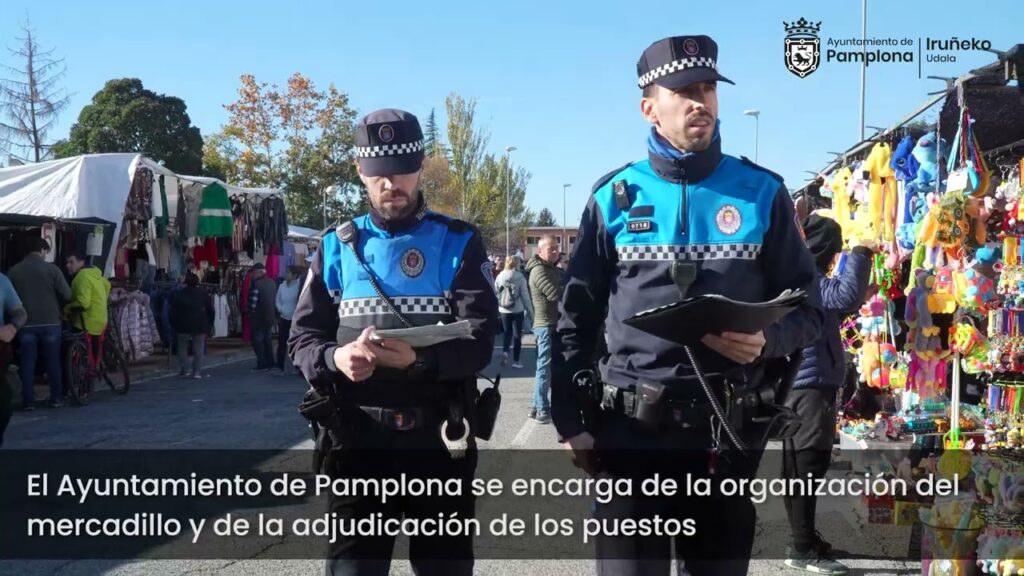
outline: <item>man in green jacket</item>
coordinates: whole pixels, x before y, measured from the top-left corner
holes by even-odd
[[[73,320],[75,327],[84,330],[89,336],[98,336],[104,333],[108,320],[108,299],[111,287],[98,268],[85,266],[85,257],[73,254],[67,257],[66,263],[69,274],[73,276],[71,285],[72,297],[71,303],[66,306],[65,311]],[[84,326],[79,320],[74,310],[80,310]]]
[[[560,250],[557,242],[553,236],[547,235],[539,239],[537,251],[527,264],[530,291],[532,298],[534,313],[533,331],[536,337],[537,354],[536,377],[533,401],[529,416],[539,423],[548,425],[551,421],[550,412],[550,398],[552,343],[553,332],[558,322],[558,304],[562,295],[564,282],[561,270],[556,266],[560,256]]]

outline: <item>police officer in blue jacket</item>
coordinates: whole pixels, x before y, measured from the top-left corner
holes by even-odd
[[[335,401],[340,422],[331,432],[333,445],[323,471],[337,478],[457,478],[467,483],[463,498],[392,498],[383,503],[376,497],[330,497],[329,511],[345,518],[366,518],[380,512],[387,518],[474,517],[474,502],[468,490],[477,462],[471,431],[477,372],[489,364],[497,325],[497,298],[491,282],[491,268],[480,233],[469,224],[429,211],[419,188],[424,155],[422,130],[416,116],[400,110],[386,109],[370,113],[357,126],[356,151],[358,173],[368,191],[370,211],[325,236],[310,268],[295,311],[289,345],[293,361],[319,395]],[[470,575],[473,567],[472,537],[467,535],[410,538],[410,558],[417,574]],[[329,546],[328,575],[386,575],[389,570],[393,538],[346,536]],[[415,349],[403,341],[374,339],[374,330],[469,320],[473,337]]]
[[[683,347],[625,325],[622,321],[639,312],[678,301],[682,295],[719,294],[741,301],[757,302],[770,299],[787,289],[805,289],[807,298],[800,307],[759,334],[705,333],[694,352],[711,386],[721,391],[729,382],[760,378],[768,361],[795,353],[817,339],[822,322],[814,267],[796,222],[793,204],[780,177],[744,159],[722,154],[718,118],[717,84],[730,81],[717,72],[717,44],[706,35],[660,39],[645,50],[637,65],[643,117],[653,125],[647,139],[648,158],[615,170],[598,181],[587,204],[567,274],[554,357],[552,417],[561,441],[572,450],[576,464],[593,474],[634,477],[698,474],[751,475],[758,458],[716,458],[724,438],[721,421],[715,421]],[[695,534],[677,537],[599,536],[596,545],[600,573],[622,576],[668,574],[671,544],[692,576],[746,574],[756,521],[750,498],[715,495],[704,498],[617,498],[608,504],[595,504],[594,516],[608,520],[662,516],[695,519]],[[598,339],[607,337],[607,352],[600,361],[601,405],[596,427],[588,421],[584,395],[579,394],[573,377],[590,366]],[[645,405],[640,389],[662,389],[657,405]],[[657,410],[656,427],[640,417],[641,408]],[[593,313],[607,308],[607,317]]]

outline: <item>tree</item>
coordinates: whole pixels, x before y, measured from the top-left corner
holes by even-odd
[[[46,158],[50,147],[47,143],[47,136],[60,114],[68,105],[70,97],[57,87],[58,81],[63,77],[66,70],[63,59],[55,59],[51,57],[53,50],[41,50],[33,35],[33,30],[26,24],[22,28],[26,36],[18,39],[22,47],[10,51],[15,58],[24,61],[24,68],[5,67],[16,78],[0,80],[0,109],[9,122],[0,121],[0,149],[14,156],[13,149],[31,151],[21,159],[33,158],[36,163]]]
[[[534,225],[538,227],[555,227],[557,224],[554,216],[550,210],[546,207],[541,210],[536,219]]]
[[[176,97],[156,93],[144,88],[142,81],[133,77],[108,81],[94,96],[91,103],[83,108],[76,123],[72,126],[68,140],[55,147],[55,155],[61,157],[92,153],[130,152],[141,153],[157,161],[163,161],[168,169],[181,174],[198,174],[202,171],[203,139],[198,128],[193,126],[184,101]]]
[[[427,156],[432,156],[438,153],[444,154],[444,147],[436,121],[435,110],[431,108],[424,130],[424,141],[425,151]]]
[[[237,101],[225,106],[230,115],[228,123],[220,134],[215,135],[215,146],[208,148],[204,155],[207,171],[224,170],[225,163],[235,165],[236,182],[246,186],[284,188],[291,223],[315,228],[323,226],[326,213],[328,223],[350,217],[365,208],[365,197],[354,166],[355,112],[350,106],[348,96],[331,84],[326,91],[318,90],[311,80],[297,72],[289,77],[286,89],[261,81],[249,74],[242,75]],[[334,193],[325,196],[325,191],[332,186]]]

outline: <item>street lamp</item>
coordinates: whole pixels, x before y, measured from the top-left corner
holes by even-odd
[[[754,162],[757,163],[758,161],[758,144],[759,118],[760,112],[755,109],[744,110],[743,114],[749,116],[753,116],[755,119],[755,157]]]
[[[562,238],[563,240],[563,244],[562,249],[563,253],[568,253],[569,249],[569,240],[567,234],[566,204],[566,191],[568,187],[571,187],[571,184],[567,183],[563,185],[563,234]]]
[[[322,208],[323,214],[323,225],[322,229],[326,229],[327,219],[327,198],[329,194],[333,196],[336,192],[337,188],[334,184],[324,189],[323,194],[323,204]]]
[[[506,194],[506,257],[511,255],[510,248],[511,247],[510,240],[510,199],[512,187],[512,170],[510,158],[511,152],[518,150],[515,146],[509,146],[505,148],[508,167],[508,180]]]

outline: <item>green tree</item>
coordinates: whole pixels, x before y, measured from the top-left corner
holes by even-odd
[[[65,72],[63,60],[51,58],[53,50],[42,50],[37,43],[31,28],[27,24],[22,27],[25,37],[19,38],[20,48],[9,50],[15,59],[24,62],[19,68],[5,67],[15,78],[0,80],[0,110],[8,121],[0,121],[0,150],[14,156],[14,149],[28,151],[18,159],[33,159],[36,163],[46,158],[51,148],[47,138],[49,132],[69,102],[70,97],[57,87]]]
[[[225,162],[237,166],[237,183],[248,186],[284,188],[291,223],[316,228],[353,215],[365,207],[364,194],[354,166],[355,111],[350,106],[348,96],[332,85],[326,90],[318,90],[310,79],[296,72],[289,79],[285,88],[259,81],[249,73],[242,76],[237,100],[225,106],[230,115],[229,122],[217,138],[216,146],[207,150],[205,157],[209,171],[221,169]]]
[[[432,109],[427,119],[424,131],[424,139],[425,151],[427,156],[433,156],[438,153],[445,154],[444,146],[436,120],[435,110]]]
[[[60,157],[92,153],[139,152],[157,161],[163,160],[168,169],[183,174],[200,174],[202,169],[203,140],[198,128],[193,126],[184,101],[176,97],[159,94],[146,89],[138,78],[109,80],[102,89],[93,96],[92,103],[84,107],[72,128],[68,140],[55,147],[55,154]]]
[[[539,213],[534,223],[535,226],[540,227],[553,227],[557,225],[554,215],[549,209],[545,207]]]

